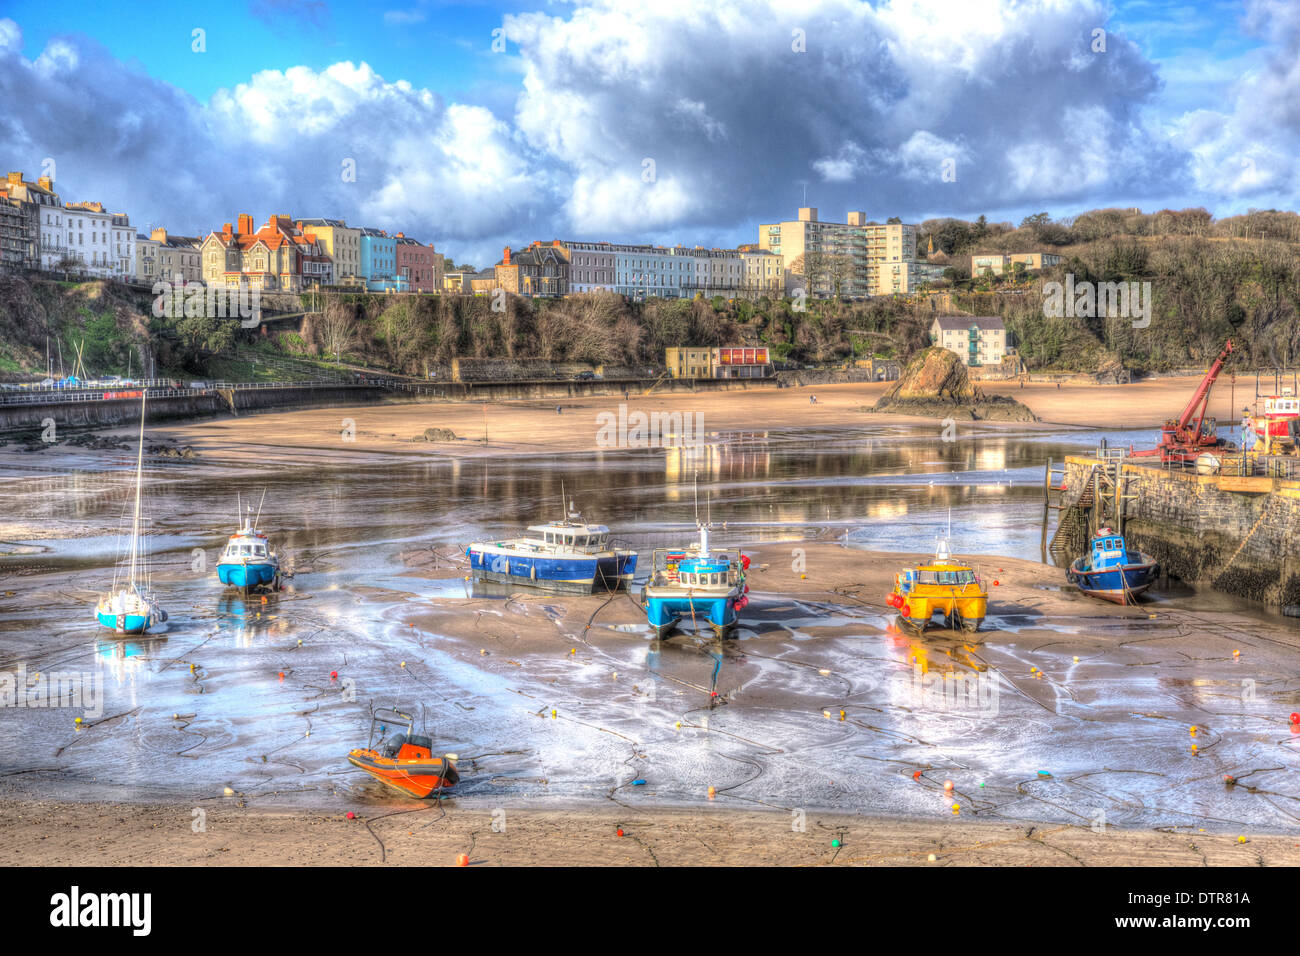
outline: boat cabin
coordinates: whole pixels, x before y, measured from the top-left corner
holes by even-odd
[[[1105,567],[1125,563],[1127,559],[1127,549],[1125,539],[1108,528],[1102,528],[1095,535],[1092,541],[1091,552],[1091,567]]]
[[[602,525],[576,524],[565,522],[554,522],[548,525],[530,526],[528,530],[528,543],[541,544],[551,548],[588,552],[604,551],[608,548],[609,529]]]
[[[264,535],[255,536],[238,536],[230,538],[223,557],[234,559],[243,558],[264,558],[268,556],[268,545]]]

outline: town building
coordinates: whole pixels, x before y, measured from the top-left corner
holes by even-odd
[[[756,297],[767,295],[782,296],[785,291],[785,273],[782,256],[755,246],[741,246],[738,251],[743,269],[743,276],[740,293]]]
[[[6,189],[0,185],[0,267],[7,271],[34,269],[39,265],[38,228],[38,207],[9,197]]]
[[[665,351],[665,365],[671,377],[680,379],[693,378],[712,378],[712,348],[669,347]]]
[[[367,290],[377,292],[407,292],[407,280],[397,272],[396,237],[389,236],[386,231],[370,228],[360,228],[360,276]]]
[[[711,378],[761,378],[770,376],[772,372],[769,355],[769,350],[765,347],[723,347],[710,350]]]
[[[1007,332],[1002,318],[994,316],[943,315],[935,317],[930,328],[930,336],[933,344],[955,352],[966,366],[975,367],[1001,364],[1007,352]]]
[[[457,271],[455,272],[444,273],[442,287],[444,292],[455,294],[472,294],[471,280],[479,274],[477,272]]]
[[[495,268],[490,268],[474,273],[464,273],[464,281],[469,285],[466,291],[472,294],[489,294],[502,287],[501,281],[498,277]]]
[[[160,279],[164,279],[169,282],[174,281],[174,277],[168,275],[161,270],[159,252],[162,244],[157,240],[142,234],[137,234],[135,246],[135,260],[134,273],[137,281],[151,286]]]
[[[443,256],[437,253],[432,243],[424,245],[398,231],[395,237],[396,241],[395,253],[397,275],[405,278],[407,289],[412,292],[442,292]]]
[[[611,290],[615,283],[616,256],[610,243],[598,242],[573,242],[559,241],[556,246],[569,262],[569,288],[572,293],[582,293]]]
[[[108,212],[100,202],[66,203],[64,210],[64,218],[68,255],[75,260],[78,271],[94,277],[129,281],[133,276],[135,265],[135,233],[126,214]]]
[[[201,248],[202,240],[198,238],[172,235],[163,226],[151,230],[150,239],[159,244],[157,255],[159,276],[173,282],[179,274],[185,282],[194,282],[203,281]]]
[[[1015,253],[1011,254],[993,254],[971,255],[971,276],[977,278],[988,273],[998,277],[1007,271],[1014,271],[1017,263],[1021,265],[1024,271],[1038,271],[1059,264],[1063,259],[1059,254],[1043,253]]]
[[[764,378],[773,374],[768,347],[732,347],[710,348],[674,347],[665,349],[665,365],[672,378]]]
[[[534,297],[557,297],[568,294],[571,265],[558,239],[549,244],[536,241],[526,248],[516,253],[509,247],[503,248],[503,258],[495,267],[495,275],[498,286],[513,294]]]
[[[203,281],[224,288],[245,288],[261,291],[299,292],[305,289],[332,283],[332,260],[313,233],[300,230],[288,214],[273,215],[261,229],[255,229],[253,216],[241,213],[237,218],[237,228],[226,222],[221,232],[210,232],[201,243]]]
[[[35,268],[49,271],[73,263],[65,262],[68,252],[63,205],[58,194],[54,192],[52,179],[46,175],[33,182],[26,181],[21,171],[10,171],[4,189],[6,198],[22,205],[29,231],[28,241],[35,243]]]
[[[297,224],[300,231],[313,233],[333,260],[334,282],[340,285],[363,285],[361,258],[361,229],[347,226],[345,220],[321,218],[299,220]]]

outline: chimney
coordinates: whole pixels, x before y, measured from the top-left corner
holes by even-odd
[[[162,227],[152,229],[150,238],[155,241],[165,242],[167,238],[167,233],[166,229]]]
[[[237,218],[238,228],[237,230],[239,234],[250,234],[255,231],[253,221],[251,214],[239,214]]]
[[[231,223],[223,223],[223,235],[229,236],[232,231],[232,227]]]
[[[503,264],[509,265],[511,261],[511,250],[509,246],[505,246],[503,250]]]
[[[399,238],[404,238],[404,233],[400,231],[396,233],[396,237]]]
[[[23,174],[19,171],[10,171],[7,178],[7,182],[12,185],[21,185],[23,178]]]
[[[47,176],[43,176],[38,179],[38,186],[44,189],[52,191],[53,187],[53,180]]]

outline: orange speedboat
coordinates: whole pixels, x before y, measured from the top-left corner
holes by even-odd
[[[372,712],[371,728],[367,746],[349,751],[348,761],[383,782],[412,796],[426,798],[456,784],[460,778],[455,766],[456,755],[433,756],[431,738],[413,733],[414,717],[393,709],[379,709]],[[399,727],[404,723],[407,731],[383,738],[389,727]]]

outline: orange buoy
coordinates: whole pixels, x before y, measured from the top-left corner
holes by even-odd
[[[709,786],[707,794],[709,799],[713,799],[716,794],[716,790],[714,786]]]
[[[944,791],[951,792],[955,786],[951,780],[946,780],[944,783]]]
[[[468,855],[463,853],[457,856],[457,865],[464,867],[469,865],[469,859]]]
[[[617,829],[616,834],[619,838],[624,836],[624,829],[621,828]]]

